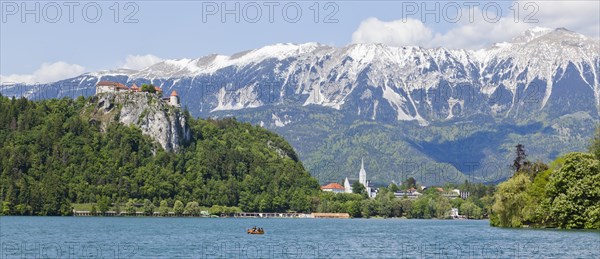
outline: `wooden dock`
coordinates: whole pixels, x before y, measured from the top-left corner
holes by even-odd
[[[330,218],[345,219],[350,218],[350,215],[347,213],[311,213],[312,218]]]
[[[210,216],[199,214],[201,215],[193,215],[187,214],[177,215],[173,212],[169,212],[168,214],[163,215],[159,212],[155,212],[151,214],[147,214],[143,212],[137,212],[133,213],[121,212],[111,211],[101,212],[97,212],[93,213],[89,211],[79,211],[73,210],[73,216],[102,216],[111,217],[128,216],[151,217],[208,217]]]
[[[298,213],[273,213],[251,212],[243,212],[241,213],[235,213],[234,216],[236,218],[310,218],[310,214]]]
[[[336,218],[341,219],[350,218],[349,213],[312,213],[308,214],[304,213],[275,213],[253,212],[242,212],[229,215],[222,214],[221,217],[246,218]],[[177,215],[173,212],[169,212],[168,214],[164,215],[158,212],[154,212],[153,214],[148,214],[141,212],[132,213],[111,211],[101,212],[79,211],[73,210],[73,216],[99,216],[114,217],[127,216],[150,217],[212,217],[204,214],[196,215],[191,215],[187,214]]]

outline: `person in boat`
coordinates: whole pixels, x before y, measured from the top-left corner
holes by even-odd
[[[257,227],[255,226],[250,230],[253,232],[255,232],[257,229]]]

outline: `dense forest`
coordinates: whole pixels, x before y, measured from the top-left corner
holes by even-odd
[[[85,113],[93,98],[34,100],[0,97],[0,185],[1,213],[5,215],[68,215],[72,213],[72,204],[97,203],[100,211],[112,206],[125,205],[133,200],[148,203],[146,207],[174,206],[180,203],[192,206],[235,206],[244,211],[311,211],[312,199],[320,193],[318,183],[303,167],[292,147],[281,137],[260,127],[238,122],[234,119],[213,120],[192,119],[188,112],[184,112],[192,132],[192,138],[182,151],[175,153],[166,152],[148,136],[143,135],[139,129],[115,122],[106,127],[86,118]]]
[[[558,158],[548,165],[539,162],[531,162],[526,159],[526,153],[521,145],[517,146],[516,158],[513,164],[515,171],[514,176],[505,182],[499,184],[494,197],[490,222],[493,226],[508,227],[520,227],[524,226],[537,227],[547,227],[572,229],[600,229],[600,127],[598,127],[589,149],[589,153],[577,152],[569,153]]]

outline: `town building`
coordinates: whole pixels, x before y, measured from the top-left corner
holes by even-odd
[[[105,81],[101,81],[97,83],[96,88],[96,94],[103,93],[114,93],[122,91],[129,91],[130,89],[126,86],[122,84],[117,82]]]
[[[451,218],[456,219],[460,218],[459,212],[458,208],[451,208],[450,215]]]
[[[364,186],[366,191],[368,195],[368,197],[372,198],[376,197],[377,191],[377,189],[373,187],[371,181],[367,180],[367,175],[366,171],[364,167],[364,159],[361,159],[361,167],[359,173],[359,177],[358,181]],[[347,193],[352,193],[352,184],[357,180],[352,180],[347,177],[346,177],[344,181],[344,186],[346,194]]]
[[[345,191],[345,190],[344,186],[343,186],[338,183],[329,183],[329,184],[322,186],[321,185],[321,190],[336,193],[344,193]]]
[[[407,190],[403,191],[398,191],[394,193],[394,196],[397,198],[403,198],[405,197],[409,199],[415,199],[422,195],[421,193],[416,190],[416,189],[411,187]]]

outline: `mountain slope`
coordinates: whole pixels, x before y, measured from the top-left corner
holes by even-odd
[[[509,42],[497,44],[489,48],[475,51],[439,48],[431,49],[416,47],[390,47],[379,44],[355,44],[339,48],[312,43],[300,44],[279,44],[239,53],[231,56],[213,55],[196,59],[167,60],[139,71],[123,70],[93,72],[45,86],[20,86],[4,91],[6,95],[14,93],[21,87],[30,98],[42,98],[94,94],[94,85],[101,80],[111,80],[129,84],[151,83],[180,93],[181,100],[194,116],[233,116],[274,129],[291,141],[313,174],[326,154],[341,171],[327,169],[332,178],[337,179],[353,173],[358,156],[374,156],[366,159],[372,163],[373,177],[383,181],[398,180],[414,170],[401,168],[388,157],[403,151],[408,157],[404,158],[451,166],[465,177],[485,173],[483,163],[499,164],[511,157],[511,147],[519,141],[527,141],[533,156],[543,160],[554,159],[553,154],[581,150],[600,114],[600,45],[598,41],[561,28],[553,30],[536,28]],[[375,154],[380,147],[365,141],[363,150],[346,145],[348,152],[332,151],[326,142],[339,144],[353,136],[367,135],[379,128],[388,129],[369,138],[381,140],[392,139],[396,135],[403,136],[389,152]],[[451,165],[462,161],[466,163],[479,163],[481,166],[463,166]],[[508,172],[494,174],[496,179],[506,176]],[[549,145],[553,146],[552,150],[543,149]],[[416,172],[421,177],[425,172]]]

